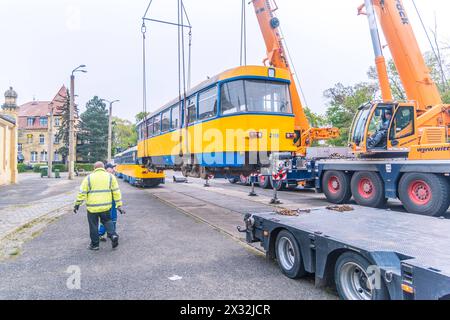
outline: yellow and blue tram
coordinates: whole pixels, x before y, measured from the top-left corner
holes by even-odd
[[[162,107],[138,124],[139,143],[138,148],[138,156],[148,168],[181,170],[185,176],[206,178],[212,175],[236,176],[254,173],[264,166],[268,166],[270,153],[278,152],[295,152],[294,118],[289,90],[290,76],[287,70],[260,66],[245,66],[229,70],[207,80],[188,91],[185,97],[176,99]]]
[[[142,159],[138,158],[138,147],[134,147],[116,155],[115,154],[114,160],[116,176],[131,184],[132,185],[142,187],[156,187],[161,184],[165,184],[165,173],[162,171],[153,171],[148,168],[142,163]]]

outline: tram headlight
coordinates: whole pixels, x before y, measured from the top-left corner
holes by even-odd
[[[286,133],[286,138],[289,139],[295,139],[295,133]]]

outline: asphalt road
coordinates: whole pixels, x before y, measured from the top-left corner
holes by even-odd
[[[119,249],[112,251],[110,243],[102,243],[100,252],[91,252],[86,249],[89,242],[85,212],[81,211],[78,215],[69,214],[51,225],[38,237],[24,246],[22,255],[15,259],[0,264],[0,299],[245,299],[337,299],[334,294],[322,289],[315,288],[312,279],[294,281],[286,278],[280,272],[276,264],[231,238],[148,195],[145,191],[121,183],[128,210],[127,215],[119,217],[118,231],[121,236]],[[81,289],[68,289],[66,283],[70,275],[67,270],[71,267],[81,271]]]
[[[10,206],[27,204],[36,201],[74,190],[79,185],[82,178],[77,178],[73,181],[67,180],[67,174],[63,173],[61,179],[56,179],[40,178],[40,175],[36,173],[25,173],[23,174],[19,174],[19,183],[15,185],[2,186],[0,189],[0,209]]]

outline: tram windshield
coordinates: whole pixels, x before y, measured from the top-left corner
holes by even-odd
[[[261,80],[238,80],[223,84],[221,87],[221,109],[223,115],[228,115],[236,113],[273,113],[292,114],[292,109],[289,91],[289,85],[285,83]]]

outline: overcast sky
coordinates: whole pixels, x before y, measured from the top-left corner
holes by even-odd
[[[19,94],[19,104],[31,101],[34,97],[39,100],[50,100],[62,84],[68,85],[71,70],[80,64],[87,64],[89,73],[77,75],[76,86],[77,102],[83,109],[86,102],[95,95],[108,99],[120,99],[113,112],[120,117],[133,120],[136,113],[142,111],[142,40],[140,30],[142,17],[149,1],[141,0],[0,0],[0,25],[2,45],[0,52],[0,92],[12,85]],[[374,60],[367,20],[356,15],[356,9],[363,0],[322,0],[318,1],[278,0],[278,14],[309,105],[314,111],[322,113],[327,108],[322,92],[338,82],[349,84],[367,80],[366,72]],[[229,68],[239,65],[240,20],[241,0],[184,0],[193,28],[193,49],[192,76],[194,84]],[[150,109],[154,110],[177,95],[177,58],[176,31],[174,27],[148,24],[149,37],[148,43],[149,101]],[[432,28],[436,15],[442,40],[450,40],[450,0],[415,0],[428,27]],[[252,7],[248,5],[248,64],[261,64],[265,54],[265,48]],[[176,21],[177,0],[154,0],[148,16]],[[410,0],[404,0],[418,37],[422,50],[429,50],[429,45]]]

